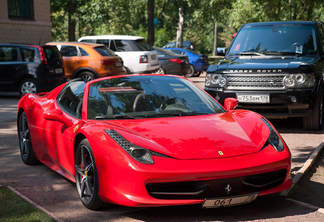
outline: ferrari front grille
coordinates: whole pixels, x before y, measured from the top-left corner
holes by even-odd
[[[154,183],[149,183],[145,186],[148,192],[152,197],[159,199],[199,199],[240,195],[244,193],[249,193],[258,192],[278,186],[284,181],[287,172],[285,168],[281,170],[266,173],[240,177],[221,179],[210,180],[194,181],[176,182]],[[230,187],[230,192],[228,192],[228,187]]]

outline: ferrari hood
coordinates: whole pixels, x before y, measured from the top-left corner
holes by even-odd
[[[237,156],[258,152],[266,141],[268,136],[264,136],[270,132],[261,119],[255,115],[250,115],[250,119],[245,115],[233,115],[229,112],[220,114],[188,117],[156,118],[135,120],[109,121],[111,128],[114,124],[114,129],[129,141],[135,144],[160,153],[179,159],[195,159],[218,158]],[[242,128],[242,125],[246,125],[246,128]],[[254,124],[251,123],[251,117]],[[263,131],[267,133],[259,132]]]

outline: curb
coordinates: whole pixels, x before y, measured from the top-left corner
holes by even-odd
[[[9,189],[22,198],[27,201],[31,204],[35,206],[35,207],[39,209],[50,216],[58,222],[66,222],[61,219],[57,217],[52,213],[51,213],[39,205],[28,198],[10,186],[8,186]],[[1,188],[1,184],[0,186]]]
[[[280,195],[286,197],[296,184],[309,169],[315,161],[320,152],[324,147],[324,140],[313,152],[306,162],[304,164],[302,168],[298,170],[296,174],[293,178],[293,183],[290,189],[282,192],[281,191]]]

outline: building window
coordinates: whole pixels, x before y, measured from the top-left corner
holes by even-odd
[[[33,4],[33,0],[7,0],[8,8],[8,17],[11,19],[33,19],[34,17]]]

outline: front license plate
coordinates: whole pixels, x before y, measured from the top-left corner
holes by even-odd
[[[63,73],[63,68],[56,68],[55,71],[55,73],[60,74],[58,73]]]
[[[253,201],[258,197],[259,193],[253,193],[253,194],[237,196],[232,197],[228,198],[223,198],[209,199],[205,199],[205,200],[202,204],[202,208],[211,208],[226,207],[231,206],[244,204],[249,203]]]
[[[269,94],[259,95],[249,95],[241,94],[237,94],[237,98],[239,102],[252,103],[270,103],[270,98]]]
[[[116,62],[115,65],[117,67],[119,67],[123,65],[119,62]]]

